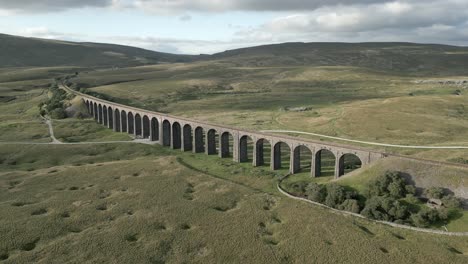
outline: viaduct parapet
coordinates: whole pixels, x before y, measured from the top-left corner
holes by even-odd
[[[387,156],[384,153],[345,145],[315,141],[287,136],[264,133],[212,124],[128,106],[96,98],[73,90],[62,84],[62,88],[82,98],[89,112],[97,122],[117,132],[128,133],[137,138],[143,138],[157,142],[162,145],[183,151],[190,151],[196,153],[204,153],[210,155],[218,155],[222,158],[232,157],[235,162],[252,162],[252,166],[261,166],[269,162],[271,170],[275,170],[285,167],[289,167],[289,173],[294,174],[304,169],[303,163],[307,163],[312,177],[316,177],[321,175],[322,154],[326,151],[332,152],[335,158],[334,173],[335,179],[345,174],[345,159],[359,159],[362,167]],[[289,152],[289,162],[285,162],[284,158]],[[311,157],[311,160],[304,161],[304,157]]]

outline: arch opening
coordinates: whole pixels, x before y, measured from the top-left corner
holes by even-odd
[[[339,160],[338,169],[338,173],[337,177],[339,177],[351,172],[362,167],[362,162],[360,158],[356,155],[351,153],[347,153],[347,154],[342,155]]]
[[[179,123],[178,122],[174,122],[172,126],[172,148],[175,149],[181,149],[181,127]]]
[[[94,118],[97,122],[99,120],[98,115],[98,107],[96,103],[94,103]]]
[[[216,130],[214,129],[210,129],[207,134],[207,154],[209,155],[213,155],[218,153],[218,134]]]
[[[132,112],[129,112],[128,115],[128,133],[130,134],[134,134],[134,117]]]
[[[103,110],[101,105],[99,103],[98,108],[98,122],[99,124],[103,124]]]
[[[142,137],[142,119],[140,115],[140,114],[136,113],[138,114],[135,114],[135,135],[138,139],[138,137]]]
[[[252,138],[246,135],[245,135],[241,137],[239,143],[239,156],[240,162],[252,162],[253,160],[253,142]]]
[[[310,171],[312,164],[312,152],[308,147],[300,145],[295,148],[294,151],[293,164],[292,173],[296,173],[301,172],[306,170],[304,169],[309,169],[309,172]]]
[[[94,106],[93,102],[89,101],[89,111],[91,112],[89,112],[92,117],[94,116]]]
[[[108,128],[114,129],[112,128],[114,128],[114,113],[111,107],[109,105],[108,110]]]
[[[195,149],[195,153],[200,153],[205,152],[205,133],[203,128],[202,127],[198,127],[195,129],[194,144]]]
[[[192,151],[193,149],[193,136],[192,129],[190,125],[186,124],[183,128],[183,146],[184,151]]]
[[[290,150],[291,152],[289,145],[283,142],[279,142],[274,145],[273,154],[273,167],[272,165],[273,170],[275,170],[283,168],[289,168],[290,166]]]
[[[228,132],[224,132],[221,136],[220,149],[220,157],[223,158],[233,157],[233,138],[232,134]]]
[[[256,166],[265,166],[265,165],[269,166],[271,162],[271,145],[269,141],[265,139],[258,139],[256,143]]]
[[[127,132],[127,115],[125,111],[123,109],[121,112],[121,132]]]
[[[151,141],[159,141],[159,122],[154,116],[151,120]]]
[[[92,114],[92,111],[90,107],[90,102],[87,100],[83,101],[85,102],[88,113],[88,114]]]
[[[164,120],[163,123],[163,146],[170,146],[171,144],[171,125],[169,121],[168,120]]]
[[[319,177],[321,176],[325,177],[330,176],[334,176],[336,159],[334,154],[329,150],[325,149],[321,149],[316,153],[315,158],[315,177]]]
[[[117,132],[121,132],[121,120],[120,116],[121,118],[120,111],[117,109],[115,109],[114,113],[115,125],[115,129],[113,129]]]
[[[102,108],[102,116],[103,122],[101,123],[105,126],[107,126],[109,122],[108,121],[107,106],[103,105]]]
[[[145,138],[145,139],[150,137],[150,122],[148,116],[144,115],[143,118],[143,125],[142,129],[143,129],[142,133],[142,137]]]

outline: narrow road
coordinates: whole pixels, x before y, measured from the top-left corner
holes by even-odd
[[[42,116],[41,117],[46,121],[44,122],[48,125],[49,131],[50,136],[52,140],[51,144],[62,144],[64,143],[60,141],[55,138],[54,133],[52,122],[52,120],[46,117]]]
[[[28,141],[10,142],[0,142],[0,145],[16,144],[23,145],[84,145],[101,144],[122,143],[126,143],[147,144],[152,145],[157,144],[157,143],[148,139],[134,139],[130,141],[107,141],[85,142],[64,142],[60,141],[55,137],[54,133],[52,120],[46,117],[41,116],[41,117],[48,126],[49,129],[49,133],[52,140],[52,142],[32,142]]]
[[[271,133],[283,133],[300,134],[316,136],[326,138],[344,141],[363,144],[369,145],[400,148],[417,149],[468,149],[468,146],[422,146],[400,145],[382,143],[363,141],[343,138],[330,136],[314,133],[300,131],[286,130],[263,130],[260,132]]]

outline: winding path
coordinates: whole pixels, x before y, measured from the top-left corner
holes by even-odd
[[[289,134],[287,133],[296,134],[300,134],[309,135],[326,138],[344,141],[369,145],[400,148],[417,149],[468,149],[468,146],[422,146],[414,145],[416,146],[408,145],[402,145],[390,144],[374,142],[355,140],[338,137],[329,136],[321,134],[314,133],[301,131],[287,130],[263,130],[260,132],[271,133],[282,133]]]

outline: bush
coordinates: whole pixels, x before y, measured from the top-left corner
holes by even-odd
[[[368,197],[379,196],[390,196],[396,198],[403,198],[407,193],[407,189],[411,189],[411,187],[407,187],[405,181],[398,172],[387,171],[385,174],[381,175],[371,182],[368,187]]]
[[[346,192],[344,188],[338,184],[332,183],[333,184],[329,184],[326,186],[326,190],[327,194],[324,202],[327,206],[331,207],[336,208],[343,203],[346,199]]]
[[[416,204],[420,202],[419,198],[415,196],[412,194],[407,194],[406,197],[406,201],[412,204]]]
[[[448,195],[444,197],[443,196],[441,200],[443,204],[446,208],[458,208],[462,205],[461,204],[460,200],[456,197],[452,195]]]
[[[299,181],[301,182],[296,182],[289,185],[289,188],[295,193],[305,193],[305,190],[308,184],[304,181]]]
[[[327,195],[327,191],[325,186],[315,183],[309,183],[306,188],[305,190],[305,194],[306,194],[309,200],[317,202],[322,203],[325,201]]]
[[[429,198],[437,199],[441,199],[444,195],[444,190],[442,188],[438,187],[430,187],[424,191],[425,196]]]
[[[413,195],[413,197],[416,193],[416,189],[415,186],[411,185],[407,185],[405,186],[406,194],[409,195]]]
[[[62,108],[57,108],[50,112],[50,116],[54,119],[62,119],[66,118],[66,113],[64,109]]]
[[[403,205],[397,200],[391,197],[381,196],[374,196],[367,200],[364,208],[361,213],[363,215],[369,218],[380,220],[388,221],[403,220],[407,218],[409,214],[408,208],[404,205]]]
[[[343,210],[355,213],[359,213],[360,211],[360,207],[358,201],[354,199],[346,199],[342,204],[338,206],[339,211],[340,210]]]
[[[439,217],[439,212],[435,209],[424,207],[416,214],[411,215],[411,219],[413,224],[418,227],[427,227],[433,223],[437,222],[437,221],[441,220],[440,215]]]

